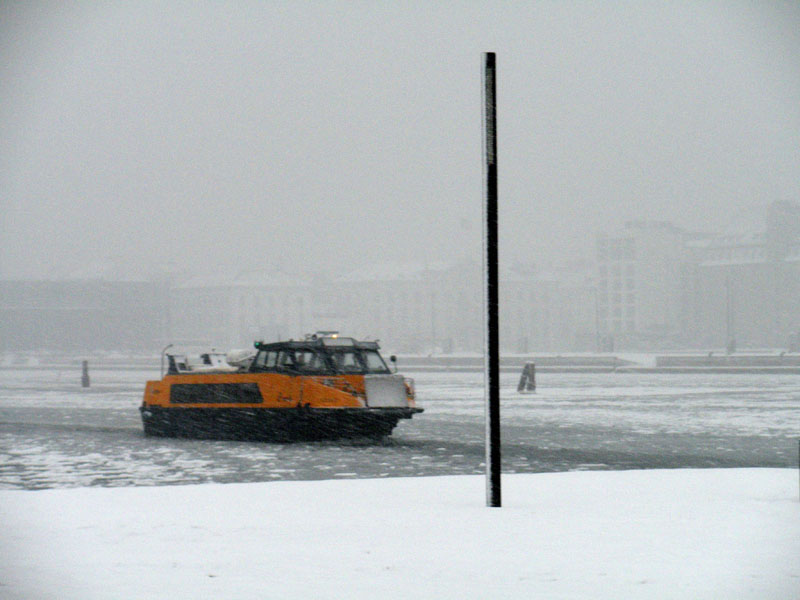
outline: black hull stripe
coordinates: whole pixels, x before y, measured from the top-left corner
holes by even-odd
[[[274,409],[256,408],[189,408],[141,407],[141,412],[146,435],[208,439],[226,439],[272,441],[282,442],[287,441],[342,439],[369,436],[388,436],[401,418],[409,418],[423,410],[415,408],[349,409],[278,408]]]

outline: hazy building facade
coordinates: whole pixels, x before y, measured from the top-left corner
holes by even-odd
[[[500,311],[501,345],[504,352],[525,353],[533,352],[590,351],[595,350],[597,333],[595,313],[595,284],[588,265],[581,263],[544,271],[533,265],[525,267],[521,265],[501,270],[500,289]]]
[[[426,264],[379,264],[355,271],[335,280],[333,290],[334,302],[350,331],[358,337],[383,339],[394,351],[410,353],[433,353],[469,350],[475,351],[483,346],[482,301],[479,267],[469,262],[438,262]]]
[[[295,339],[318,330],[335,330],[361,338],[380,339],[387,350],[404,353],[482,352],[484,344],[483,277],[481,264],[468,260],[417,264],[378,264],[337,276],[266,269],[221,274],[217,277],[145,281],[78,279],[63,281],[0,281],[0,351],[72,350],[124,350],[153,352],[168,344],[222,348],[249,347],[254,340]],[[500,343],[504,353],[679,350],[726,351],[761,348],[800,349],[800,204],[776,201],[768,209],[765,230],[733,235],[687,233],[667,222],[630,222],[615,233],[597,236],[595,263],[580,262],[543,269],[535,264],[500,265]]]
[[[500,265],[500,340],[503,353],[594,351],[660,351],[690,349],[709,350],[754,347],[786,347],[793,335],[800,340],[800,213],[796,203],[775,203],[769,208],[767,231],[735,236],[688,233],[670,223],[658,221],[631,221],[615,233],[597,236],[595,263],[579,262],[545,270],[534,264]],[[480,263],[466,261],[376,264],[337,276],[324,277],[307,273],[250,270],[218,281],[190,280],[173,287],[170,310],[172,340],[224,347],[249,346],[254,339],[287,339],[320,330],[338,330],[357,337],[382,340],[388,350],[404,353],[482,352],[484,342],[483,275]]]
[[[125,350],[146,351],[161,346],[169,333],[168,297],[170,285],[165,281],[112,281],[96,280],[35,281],[0,281],[0,351],[36,351],[43,350],[63,351]]]
[[[607,351],[616,347],[632,349],[662,349],[680,345],[683,286],[682,267],[686,257],[684,246],[684,232],[670,223],[657,221],[637,221],[626,223],[623,229],[614,234],[598,236],[596,248],[597,270],[597,320],[598,336]]]
[[[706,244],[698,266],[698,301],[694,307],[698,341],[703,345],[711,347],[723,346],[730,350],[745,348],[789,348],[800,335],[800,205],[789,202],[774,202],[768,209],[766,230],[762,232],[732,236],[719,236]]]
[[[213,346],[225,349],[236,347],[251,347],[255,340],[270,340],[298,338],[315,327],[313,316],[320,306],[319,298],[323,292],[312,280],[310,276],[266,270],[252,270],[213,279],[200,278],[190,279],[175,286],[170,297],[171,333],[173,343],[194,346]]]
[[[603,349],[640,350],[696,349],[733,351],[749,348],[788,348],[800,342],[800,204],[782,201],[768,206],[765,230],[732,235],[688,233],[666,222],[630,222],[616,234],[599,236],[597,242],[597,313],[599,346]]]
[[[360,270],[336,280],[334,294],[340,314],[348,314],[346,321],[355,335],[382,339],[398,352],[421,353],[482,352],[484,344],[483,276],[481,266],[475,262],[462,261],[447,263],[413,264],[383,264]],[[594,287],[590,273],[584,269],[540,274],[535,265],[517,265],[500,269],[500,340],[502,351],[509,353],[525,353],[537,351],[585,351],[594,349],[595,340]]]

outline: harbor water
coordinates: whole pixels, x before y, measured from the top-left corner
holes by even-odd
[[[145,380],[158,378],[158,370],[92,370],[90,388],[81,387],[81,372],[52,369],[0,369],[0,489],[37,489],[82,486],[164,485],[193,483],[468,474],[484,472],[484,421],[483,374],[472,372],[406,372],[416,380],[417,402],[426,412],[400,424],[386,440],[278,444],[153,438],[144,437],[138,411]],[[503,472],[700,467],[796,467],[800,433],[800,376],[767,374],[539,373],[536,394],[517,393],[518,372],[503,373],[501,407]]]

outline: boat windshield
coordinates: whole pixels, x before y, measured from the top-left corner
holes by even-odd
[[[355,350],[351,350],[339,350],[332,353],[333,361],[338,372],[349,374],[358,374],[363,373],[364,368]]]
[[[366,363],[367,373],[380,373],[382,374],[391,372],[378,352],[374,350],[364,350],[362,354]]]
[[[382,374],[391,373],[378,352],[374,350],[365,350],[353,348],[337,348],[331,352],[334,364],[338,372],[346,374]]]

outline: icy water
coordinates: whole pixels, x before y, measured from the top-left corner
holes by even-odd
[[[333,442],[288,444],[148,438],[143,435],[138,411],[145,380],[158,377],[153,371],[93,371],[91,389],[80,388],[80,373],[50,370],[0,371],[0,489],[38,489],[59,487],[187,484],[205,482],[245,482],[290,479],[315,479],[483,473],[484,469],[483,379],[480,373],[406,373],[416,379],[418,402],[426,412],[400,424],[391,437],[381,442]],[[517,373],[506,373],[502,380],[503,461],[505,473],[594,469],[762,466],[767,467],[796,467],[800,434],[800,376],[721,374],[539,374],[537,394],[516,393]]]

